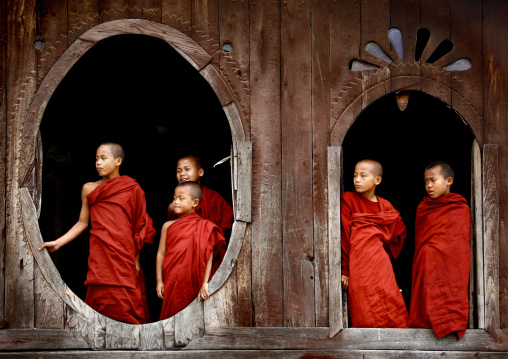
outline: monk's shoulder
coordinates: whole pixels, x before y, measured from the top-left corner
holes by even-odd
[[[103,181],[101,180],[94,182],[88,182],[83,185],[82,189],[82,193],[85,197],[86,196],[98,187]]]
[[[377,196],[378,201],[381,207],[385,209],[386,210],[391,210],[395,209],[391,202],[381,197]]]

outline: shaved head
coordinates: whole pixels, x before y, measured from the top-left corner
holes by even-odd
[[[121,159],[122,157],[122,162],[125,158],[125,154],[123,149],[122,146],[116,143],[110,142],[106,142],[104,143],[103,143],[99,146],[108,146],[115,159],[120,157]]]
[[[382,177],[383,175],[383,170],[382,165],[378,162],[374,160],[368,159],[363,159],[365,160],[358,161],[357,164],[363,163],[370,164],[372,169],[372,172],[374,176],[378,176]]]
[[[454,178],[454,172],[452,168],[448,163],[442,161],[438,161],[428,165],[425,169],[425,171],[429,170],[433,168],[438,167],[440,168],[440,172],[444,179],[451,177],[453,180]]]
[[[195,163],[196,167],[198,170],[202,168],[202,164],[200,158],[192,155],[188,155],[179,159],[179,161],[185,159],[187,159],[193,161]]]
[[[183,188],[188,190],[190,195],[193,200],[197,198],[200,202],[202,198],[202,191],[201,187],[198,183],[190,181],[186,181],[178,184],[175,189],[178,188]]]

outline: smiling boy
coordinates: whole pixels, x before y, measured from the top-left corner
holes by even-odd
[[[157,283],[156,288],[157,294],[163,301],[160,320],[167,319],[183,309],[197,296],[198,301],[209,299],[208,282],[218,268],[224,256],[226,248],[225,239],[219,227],[209,220],[203,219],[196,213],[202,194],[201,186],[197,182],[183,181],[175,188],[173,204],[173,209],[178,219],[166,222],[162,228],[156,262],[156,277]]]
[[[229,238],[231,231],[233,220],[233,212],[232,208],[220,194],[215,191],[202,185],[202,190],[203,196],[195,212],[203,218],[211,221],[217,225],[223,232],[225,238]],[[176,176],[179,183],[190,181],[201,184],[201,179],[204,175],[204,170],[202,167],[201,160],[197,157],[189,155],[181,158],[177,163]],[[174,203],[170,203],[168,210],[168,216],[170,220],[177,218],[172,207]]]
[[[424,172],[425,187],[428,194],[419,205],[417,209],[415,224],[415,250],[412,275],[412,292],[409,321],[409,326],[417,328],[432,328],[435,334],[439,338],[456,331],[459,340],[465,332],[468,322],[468,290],[470,266],[470,210],[464,197],[455,193],[451,193],[451,189],[454,179],[454,173],[450,165],[444,162],[436,162],[428,165]]]
[[[399,214],[388,201],[375,195],[375,190],[382,180],[382,166],[377,161],[369,160],[362,160],[356,164],[354,174],[354,183],[356,192],[345,192],[341,197],[341,246],[342,250],[341,257],[342,285],[344,290],[349,290],[349,306],[353,327],[375,328],[402,328],[407,327],[408,314],[402,295],[396,282],[391,261],[397,258],[402,248],[406,235],[406,228]]]
[[[142,324],[149,321],[148,311],[145,294],[145,282],[139,263],[139,254],[144,243],[152,243],[155,233],[151,219],[147,213],[144,192],[134,179],[127,176],[120,176],[120,167],[125,156],[121,146],[114,143],[103,143],[96,151],[96,168],[102,179],[98,181],[84,184],[81,195],[82,205],[78,222],[65,234],[56,240],[45,243],[39,250],[47,248],[49,252],[54,252],[76,238],[87,229],[90,219],[92,226],[89,243],[90,247],[87,278],[84,284],[88,286],[85,302],[100,313],[113,319],[134,324]]]

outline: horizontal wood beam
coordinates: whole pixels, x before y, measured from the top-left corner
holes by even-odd
[[[235,350],[273,350],[277,349],[284,350],[354,350],[360,348],[364,350],[419,350],[464,351],[508,351],[508,330],[502,330],[501,341],[497,342],[484,329],[468,330],[460,341],[452,334],[438,340],[431,329],[387,329],[365,328],[346,328],[331,340],[328,338],[329,328],[221,328],[209,329],[203,337],[190,343],[184,350],[222,350],[226,349]]]
[[[84,339],[66,330],[50,329],[4,329],[0,331],[0,351],[42,350],[75,349],[90,349],[90,346],[86,343]]]

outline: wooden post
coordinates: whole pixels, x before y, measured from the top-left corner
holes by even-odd
[[[496,340],[500,341],[501,337],[500,325],[499,288],[499,182],[498,149],[497,145],[488,144],[483,147],[483,192],[484,196],[483,207],[484,245],[485,275],[484,279],[485,285],[485,324],[487,332],[493,336]]]
[[[341,163],[342,147],[328,147],[328,227],[329,249],[329,337],[333,339],[343,328],[342,294],[341,285],[341,239],[340,206],[340,193],[341,195],[340,183]]]

